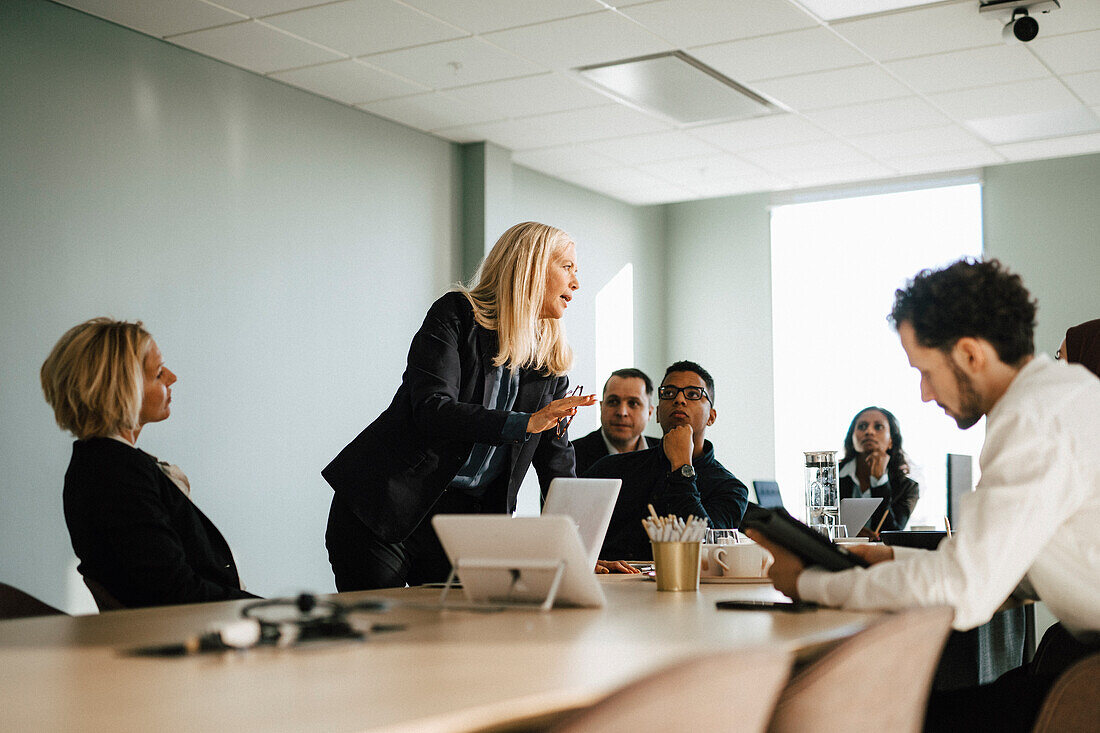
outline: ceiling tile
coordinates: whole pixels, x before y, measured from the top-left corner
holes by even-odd
[[[843,136],[849,136],[897,131],[944,125],[950,120],[922,99],[917,97],[908,97],[859,105],[809,112],[805,116],[813,122]]]
[[[241,13],[253,18],[258,18],[268,15],[296,10],[322,4],[328,0],[217,0],[218,5]]]
[[[608,11],[486,34],[484,39],[520,56],[554,69],[566,69],[674,50],[670,44],[613,11]]]
[[[544,140],[540,145],[527,147],[543,147],[568,143],[620,137],[670,129],[668,124],[654,118],[620,105],[609,105],[605,106],[580,109],[527,118],[545,127]]]
[[[1081,155],[1100,152],[1100,132],[1085,135],[1066,137],[1048,140],[1035,141],[998,146],[996,150],[1010,160],[1018,161],[1062,157]]]
[[[622,163],[597,153],[586,146],[577,144],[514,152],[512,157],[513,163],[551,174],[569,171],[594,169],[604,167],[621,167]]]
[[[265,22],[294,34],[350,55],[357,56],[425,44],[465,36],[466,32],[391,0],[346,0],[266,18]]]
[[[1079,97],[1088,105],[1100,105],[1100,72],[1089,72],[1082,74],[1069,75],[1062,77],[1062,81]]]
[[[357,104],[429,91],[429,89],[351,60],[342,61],[276,73],[272,77],[323,96],[349,104]]]
[[[721,154],[715,147],[699,139],[678,131],[669,131],[590,142],[585,145],[588,149],[617,160],[620,164],[635,165],[643,163],[705,155]]]
[[[685,159],[673,160],[643,164],[636,167],[640,170],[675,184],[690,188],[707,181],[726,180],[741,177],[760,177],[764,174],[760,169],[730,154],[718,154]]]
[[[467,106],[451,99],[440,93],[430,93],[380,101],[359,105],[363,109],[369,112],[417,129],[427,131],[443,128],[491,121],[495,119],[490,112]]]
[[[957,119],[971,120],[1049,111],[1080,106],[1080,102],[1056,78],[1043,79],[992,86],[969,90],[940,93],[929,96],[930,101],[939,106],[949,115]]]
[[[482,106],[496,111],[503,117],[523,117],[544,112],[553,112],[588,107],[606,105],[609,101],[607,97],[559,73],[546,73],[541,75],[505,80],[449,89],[448,96],[474,106]]]
[[[882,159],[934,154],[938,153],[987,148],[985,144],[971,133],[955,125],[879,134],[849,138],[851,144],[875,158]]]
[[[238,22],[244,19],[243,15],[218,8],[198,0],[63,0],[62,4],[156,37],[161,37]]]
[[[890,167],[869,161],[867,162],[813,169],[802,169],[789,174],[797,187],[812,187],[896,177],[898,173]]]
[[[603,10],[604,6],[596,0],[510,0],[503,2],[496,0],[403,0],[408,4],[472,33],[482,33],[548,21]]]
[[[769,116],[702,127],[691,128],[688,133],[728,151],[735,152],[754,148],[771,147],[832,139],[832,135],[798,116],[790,113]]]
[[[741,84],[766,79],[866,64],[870,59],[826,28],[816,27],[810,29],[695,48],[690,49],[690,54]]]
[[[864,165],[871,162],[866,156],[846,143],[838,141],[821,141],[816,143],[741,151],[738,155],[768,171],[792,175],[801,170],[827,167]]]
[[[855,67],[762,81],[752,85],[754,89],[795,110],[801,111],[849,105],[855,103],[909,96],[912,92],[876,65]]]
[[[1094,0],[1060,0],[1061,9],[1041,16],[1039,39],[1044,39],[1051,36],[1100,29],[1100,4]]]
[[[663,0],[625,8],[621,12],[681,48],[701,45],[816,26],[817,21],[791,4],[774,0],[738,0],[734,3],[727,0]]]
[[[364,61],[435,89],[441,89],[534,74],[544,69],[476,38],[463,38],[365,57]]]
[[[274,71],[310,65],[339,58],[338,54],[287,35],[256,21],[248,21],[243,23],[176,36],[170,39],[172,43],[232,64],[263,74]]]
[[[620,167],[616,168],[603,168],[584,171],[575,171],[560,173],[556,177],[562,180],[584,187],[607,193],[614,196],[614,192],[666,185],[670,182],[668,182],[630,167]]]
[[[1006,162],[1005,157],[988,148],[982,149],[966,150],[911,157],[883,159],[883,163],[895,169],[902,175],[915,175],[960,170],[1001,164]]]
[[[1100,70],[1100,30],[1090,31],[1046,38],[1040,37],[1030,44],[1037,55],[1052,68],[1058,75]]]
[[[971,120],[966,123],[974,132],[994,145],[1000,145],[1026,141],[1089,133],[1100,130],[1100,119],[1086,107],[1079,105],[1073,108],[1020,114]]]
[[[831,27],[875,59],[881,61],[933,54],[969,48],[1002,44],[1000,23],[979,16],[977,1],[933,6],[877,16],[833,23]]]
[[[1049,72],[1028,49],[1021,45],[999,45],[890,62],[885,64],[886,68],[920,93],[932,93],[1049,77]]]

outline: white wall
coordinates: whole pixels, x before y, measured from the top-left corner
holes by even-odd
[[[88,596],[66,592],[74,561],[61,511],[61,488],[71,440],[57,428],[37,382],[39,365],[64,329],[97,314],[145,321],[178,377],[170,420],[145,428],[138,447],[182,466],[192,480],[193,498],[227,536],[249,588],[263,595],[334,587],[322,540],[330,492],[318,471],[389,402],[399,380],[409,340],[431,301],[458,277],[457,166],[454,146],[59,6],[43,2],[0,3],[0,380],[0,578],[67,610],[87,608]]]

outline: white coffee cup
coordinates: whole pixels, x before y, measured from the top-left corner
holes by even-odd
[[[727,551],[733,549],[735,545],[702,544],[700,552],[700,577],[722,577],[728,574],[730,568],[727,558]]]
[[[765,577],[772,560],[771,555],[762,547],[753,541],[748,541],[733,545],[724,546],[726,553],[725,561],[728,568],[724,574],[728,577],[751,578]]]

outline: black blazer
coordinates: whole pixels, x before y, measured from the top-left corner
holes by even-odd
[[[521,369],[519,390],[512,412],[487,408],[483,403],[498,347],[496,333],[476,324],[471,304],[462,293],[447,293],[433,304],[413,340],[400,387],[388,408],[335,457],[321,473],[336,493],[377,538],[385,542],[402,542],[425,518],[468,457],[474,443],[505,445],[502,433],[507,417],[516,412],[532,413],[566,394],[568,379]],[[574,476],[574,453],[565,436],[558,438],[554,429],[510,443],[508,468],[485,496],[505,496],[505,501],[498,511],[514,512],[519,487],[529,467],[534,463],[544,495],[552,478]]]
[[[576,472],[578,476],[583,476],[594,463],[609,454],[607,446],[602,437],[599,428],[587,435],[572,441],[576,460]],[[643,436],[647,449],[660,443],[660,439]]]
[[[159,468],[152,457],[136,448],[109,437],[75,441],[72,456],[65,478],[63,498],[65,517],[80,572],[101,584],[127,608],[256,597],[242,590],[231,550],[217,528]]]
[[[899,473],[888,477],[887,483],[871,487],[871,496],[886,499],[884,506],[880,505],[867,521],[872,528],[877,527],[885,511],[889,513],[879,530],[891,531],[904,529],[919,498],[919,484],[907,476]],[[858,486],[849,476],[842,476],[838,484],[840,499],[862,495],[854,492],[858,491]]]

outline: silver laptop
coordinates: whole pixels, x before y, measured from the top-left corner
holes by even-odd
[[[541,515],[562,515],[570,517],[575,523],[588,557],[590,568],[594,569],[611,519],[622,481],[618,479],[557,478],[552,480]]]
[[[883,501],[882,497],[872,497],[868,498],[849,498],[841,499],[839,513],[840,523],[846,526],[849,537],[856,537]]]

